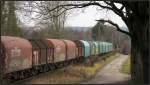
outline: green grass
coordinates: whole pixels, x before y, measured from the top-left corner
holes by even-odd
[[[130,74],[130,56],[123,64],[121,71],[121,72],[126,74]]]

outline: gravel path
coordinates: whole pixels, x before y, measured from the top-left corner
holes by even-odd
[[[121,56],[117,58],[111,62],[102,69],[101,70],[101,71],[97,73],[95,77],[88,81],[81,83],[82,84],[111,84],[120,83],[124,83],[129,80],[130,80],[130,75],[124,74],[120,72],[120,70],[124,61],[130,56],[126,55],[119,55]]]

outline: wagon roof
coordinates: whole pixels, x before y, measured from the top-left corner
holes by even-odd
[[[58,39],[51,39],[47,38],[46,40],[48,40],[52,45],[54,47],[59,46],[57,45],[65,46],[65,43],[62,41]]]
[[[90,45],[87,41],[81,40],[80,41],[86,46],[90,46]]]
[[[98,45],[98,42],[92,42],[96,45]]]
[[[5,47],[6,48],[11,48],[15,46],[27,48],[31,48],[32,47],[31,43],[27,40],[23,38],[18,37],[6,36],[1,36],[1,40]]]
[[[63,42],[64,40],[66,44],[70,46],[76,46],[75,42],[71,41],[72,40],[67,40],[63,39]]]

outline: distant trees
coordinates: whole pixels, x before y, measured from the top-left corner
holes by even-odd
[[[113,43],[114,48],[119,51],[124,53],[124,51],[123,51],[125,47],[127,47],[126,51],[127,50],[126,54],[129,53],[130,53],[130,45],[131,47],[130,43],[131,45],[130,41],[131,41],[129,36],[122,33],[114,30],[115,28],[115,27],[107,25],[104,24],[104,22],[98,21],[96,25],[91,29],[92,33],[92,39],[95,40],[109,42]]]
[[[2,11],[1,15],[2,13],[1,20],[1,35],[6,35],[17,36],[21,36],[22,34],[21,29],[18,25],[18,22],[15,11],[16,11],[15,1],[2,1],[1,4],[1,11],[2,9],[1,13]]]
[[[104,34],[105,34],[104,29],[107,27],[104,27],[104,22],[98,22],[92,29],[92,38],[95,40],[102,40],[103,42]]]
[[[61,1],[31,1],[33,2],[29,1],[25,1],[27,2],[22,2],[22,4],[19,8],[19,10],[23,11],[25,16],[29,16],[29,18],[36,21],[36,26],[41,26],[45,28],[41,30],[43,31],[42,33],[44,38],[45,37],[58,38],[62,38],[62,34],[64,27],[64,25],[66,20],[67,14],[64,12],[60,11],[60,9],[59,8],[52,12],[50,12],[51,9],[61,4],[62,4],[66,3],[67,5],[67,2]],[[35,15],[32,15],[33,14]]]
[[[89,28],[87,28],[88,30],[74,30],[70,28],[72,27],[64,29],[63,36],[64,34],[63,38],[71,40],[84,40],[82,39],[87,40],[91,40],[91,33],[90,35],[91,31]],[[82,29],[85,28],[86,29],[86,27],[75,27],[75,28],[79,29],[78,28]]]

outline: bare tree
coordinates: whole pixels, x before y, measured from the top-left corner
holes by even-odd
[[[120,1],[117,0],[113,1],[93,1],[85,2],[77,4],[66,4],[60,5],[55,7],[48,11],[52,11],[57,9],[58,8],[64,10],[65,10],[65,7],[70,7],[66,10],[77,8],[82,8],[87,7],[93,5],[106,9],[112,10],[113,12],[119,16],[120,16],[127,26],[129,30],[129,32],[127,32],[123,30],[121,30],[117,24],[112,22],[113,21],[107,20],[103,20],[101,21],[107,22],[113,25],[117,28],[117,30],[126,34],[130,36],[131,38],[131,42],[132,46],[131,51],[131,73],[132,79],[136,81],[136,82],[145,83],[149,83],[149,75],[148,77],[149,71],[149,61],[148,49],[149,43],[148,39],[149,29],[148,30],[149,24],[149,1],[139,1],[135,2],[131,1]],[[116,4],[118,4],[122,5],[121,7],[117,7]]]
[[[68,2],[60,1],[31,1],[22,3],[24,5],[22,6],[21,6],[17,9],[20,10],[24,11],[25,16],[26,15],[31,15],[28,17],[32,20],[35,20],[36,21],[36,25],[42,25],[46,27],[44,28],[49,28],[50,30],[48,31],[53,31],[54,36],[57,36],[53,38],[59,38],[63,29],[64,29],[64,25],[66,20],[67,15],[65,11],[61,12],[63,11],[59,11],[61,10],[58,8],[55,10],[51,12],[49,12],[49,10],[61,4],[67,3]],[[35,15],[32,15],[33,14]]]

